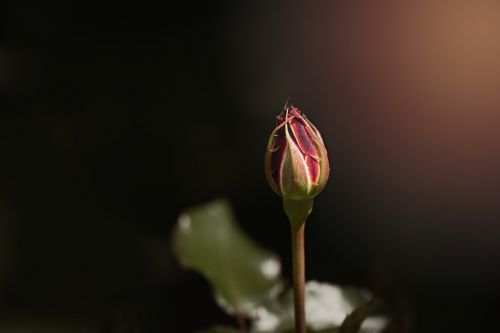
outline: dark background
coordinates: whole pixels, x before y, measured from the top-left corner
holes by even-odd
[[[289,96],[321,130],[334,166],[329,184],[316,201],[316,208],[307,226],[307,278],[363,286],[379,292],[394,308],[401,332],[479,332],[498,327],[500,260],[500,140],[500,33],[499,4],[488,1],[328,1],[204,1],[126,2],[29,0],[1,2],[0,8],[0,238],[0,327],[27,326],[26,332],[41,332],[44,325],[67,328],[67,332],[190,332],[218,323],[234,323],[213,302],[210,289],[202,277],[181,269],[171,255],[170,236],[178,215],[185,208],[223,196],[230,198],[244,229],[258,242],[282,256],[285,276],[290,276],[289,232],[279,199],[268,187],[263,172],[263,153],[276,116]]]

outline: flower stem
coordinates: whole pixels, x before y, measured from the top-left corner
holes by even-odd
[[[295,320],[295,329],[296,333],[306,333],[305,300],[305,267],[304,244],[304,239],[305,223],[312,209],[313,200],[297,201],[284,199],[284,209],[290,221],[291,227],[292,249],[293,279],[294,298]]]
[[[306,333],[305,303],[305,269],[304,246],[304,234],[305,224],[301,224],[303,225],[295,229],[292,225],[292,248],[293,270],[294,307],[295,311],[295,325],[297,333]]]

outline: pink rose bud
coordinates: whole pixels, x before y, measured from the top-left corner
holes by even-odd
[[[285,198],[292,200],[304,200],[311,199],[320,193],[325,186],[329,176],[329,163],[326,149],[319,131],[315,127],[298,108],[286,105],[283,111],[276,119],[276,127],[270,136],[265,158],[266,177],[273,190]]]

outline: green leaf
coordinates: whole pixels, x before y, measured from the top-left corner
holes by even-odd
[[[339,329],[344,321],[356,308],[365,306],[372,298],[372,295],[368,291],[350,287],[342,287],[325,283],[319,283],[315,281],[311,281],[306,284],[306,316],[308,326],[312,332],[339,332]],[[293,306],[293,293],[290,289],[281,298],[273,300],[264,305],[258,307],[252,312],[253,322],[252,331],[260,333],[293,332],[294,323]],[[362,332],[373,333],[382,331],[386,324],[386,319],[383,317],[370,317],[363,327]],[[362,322],[367,317],[353,316],[350,320],[350,324],[358,324],[358,318],[360,327]],[[353,331],[346,331],[350,333]]]
[[[363,323],[371,313],[375,303],[374,298],[368,302],[359,306],[352,312],[346,317],[339,329],[339,333],[356,333],[360,332]]]
[[[216,325],[218,326],[214,326],[202,331],[198,332],[199,333],[241,333],[241,331],[237,329],[232,327],[226,326]]]
[[[274,254],[261,248],[246,236],[238,226],[228,203],[224,200],[219,200],[206,205],[188,210],[180,216],[174,235],[174,247],[177,258],[183,266],[197,271],[204,275],[210,282],[213,288],[217,302],[229,313],[240,313],[249,314],[253,308],[264,301],[272,294],[276,294],[281,289],[280,272],[280,262]]]

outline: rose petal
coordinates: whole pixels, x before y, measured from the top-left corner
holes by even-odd
[[[305,163],[307,167],[308,173],[312,182],[315,183],[318,181],[320,173],[320,166],[319,161],[309,156],[305,156]]]
[[[275,184],[279,188],[281,188],[281,170],[286,146],[285,131],[285,126],[276,132],[276,134],[272,148],[273,150],[271,157],[271,176]]]
[[[290,126],[292,130],[294,138],[303,153],[313,157],[317,158],[319,157],[317,149],[311,136],[308,132],[305,125],[304,120],[300,118],[292,119]]]
[[[287,141],[286,148],[282,163],[281,176],[281,182],[284,195],[290,196],[293,200],[294,197],[299,198],[308,194],[311,187],[311,183],[309,180],[307,167],[302,152],[292,139],[290,134],[285,129],[286,141]],[[284,126],[288,129],[288,125]]]

